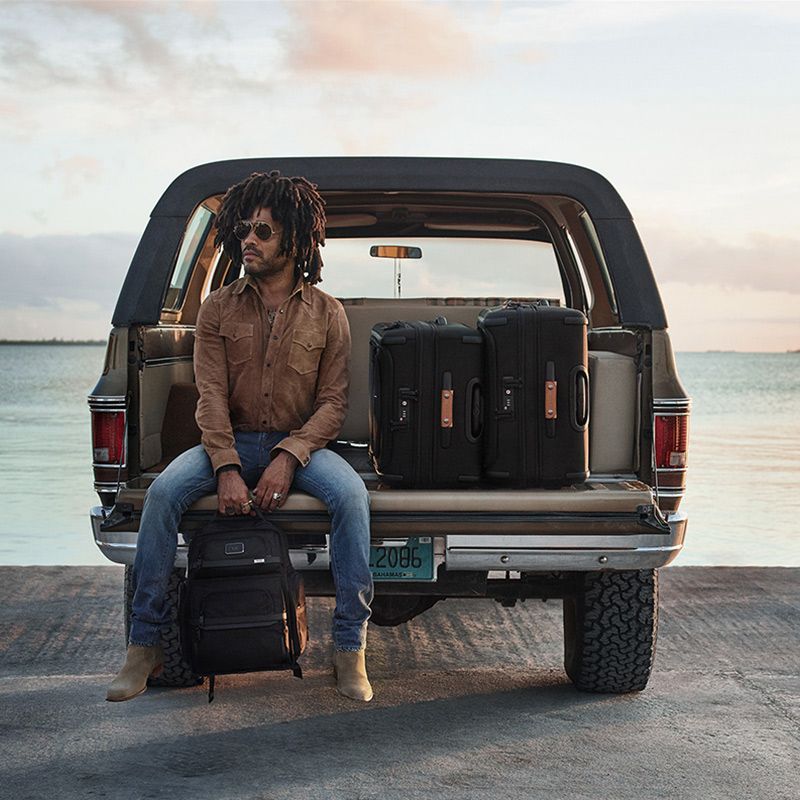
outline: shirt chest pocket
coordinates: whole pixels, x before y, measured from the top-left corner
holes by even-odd
[[[220,335],[224,338],[227,360],[229,364],[242,364],[252,357],[253,350],[254,328],[253,323],[228,323],[220,326]]]
[[[296,372],[302,375],[317,372],[321,355],[326,343],[325,333],[321,331],[305,331],[294,332],[288,359],[288,366]]]

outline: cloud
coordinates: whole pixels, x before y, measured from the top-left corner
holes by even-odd
[[[110,20],[117,28],[121,36],[121,42],[124,58],[118,59],[121,71],[129,64],[147,65],[153,72],[168,73],[181,65],[172,45],[172,40],[167,36],[159,36],[152,31],[148,23],[154,5],[146,2],[109,2],[105,0],[73,0],[70,5],[72,15],[81,9],[99,18]],[[163,33],[164,26],[155,26]]]
[[[689,4],[667,2],[627,3],[615,2],[587,2],[583,0],[574,0],[570,2],[540,2],[534,3],[498,2],[493,5],[493,12],[488,19],[482,12],[483,4],[466,7],[473,12],[467,15],[471,28],[479,26],[496,42],[510,44],[543,44],[554,45],[630,36],[632,32],[642,27],[658,24],[671,17],[693,13]]]
[[[671,343],[675,351],[730,350],[761,352],[774,352],[800,348],[800,292],[766,291],[717,284],[665,280],[659,284],[667,314]]]
[[[415,78],[427,74],[461,74],[477,66],[477,42],[461,23],[456,6],[403,1],[399,2],[293,2],[285,5],[293,23],[291,37],[287,40],[287,63],[299,72],[390,74]]]
[[[745,287],[761,290],[800,292],[800,271],[798,267],[800,248],[800,240],[792,238],[754,232],[749,234],[743,244],[730,244],[700,233],[664,228],[649,228],[642,226],[642,236],[656,275],[660,280],[680,281],[689,284],[715,283],[722,286]]]
[[[261,54],[244,71],[225,25],[215,23],[216,6],[205,3],[196,9],[193,4],[159,4],[147,2],[94,2],[83,0],[67,3],[12,4],[0,28],[0,104],[15,104],[28,127],[51,126],[53,106],[82,108],[79,121],[101,117],[104,128],[130,126],[132,115],[138,124],[145,119],[208,118],[208,102],[223,96],[242,96],[256,90],[263,96],[271,91],[274,80],[267,67],[275,60],[270,48],[261,47]],[[19,119],[4,122],[12,133],[19,123]],[[258,13],[268,16],[267,7],[254,6]],[[43,94],[49,99],[46,105],[39,100]]]
[[[60,159],[42,170],[41,174],[47,179],[60,181],[65,192],[73,193],[79,189],[83,184],[99,180],[105,171],[103,164],[99,159],[89,156],[76,155],[68,158]]]
[[[79,73],[67,64],[56,64],[46,57],[40,41],[19,31],[6,28],[0,32],[0,64],[4,73],[31,88],[52,88],[53,86],[75,84],[81,81]]]
[[[67,340],[76,340],[105,339],[108,335],[112,310],[98,302],[66,300],[58,297],[46,309],[39,306],[19,306],[5,310],[0,321],[0,338],[5,339],[37,340],[57,338]]]
[[[71,236],[62,235],[25,237],[6,233],[0,235],[0,279],[4,289],[0,296],[0,308],[9,309],[20,307],[58,310],[71,303],[90,302],[105,310],[105,318],[110,320],[122,282],[139,238],[126,234]]]
[[[491,6],[493,13],[487,15],[484,3],[465,4],[464,24],[471,30],[479,29],[497,43],[538,44],[555,45],[634,38],[642,29],[661,26],[673,20],[700,20],[713,15],[718,26],[722,18],[744,17],[761,26],[771,22],[788,23],[800,21],[800,7],[797,3],[775,2],[744,3],[738,2],[683,2],[665,1],[635,2],[570,0],[566,2],[506,2],[499,0]]]
[[[324,119],[328,146],[345,152],[364,153],[390,149],[404,123],[441,104],[441,90],[436,78],[469,75],[487,49],[479,30],[468,32],[461,23],[462,6],[419,2],[323,3],[202,3],[102,2],[79,0],[72,2],[13,4],[0,24],[0,106],[14,109],[0,121],[2,133],[16,141],[49,136],[56,112],[62,141],[74,138],[72,150],[85,151],[87,139],[125,135],[133,128],[172,137],[190,137],[189,149],[213,135],[238,140],[231,126],[248,129],[244,141],[274,140],[274,130],[291,125],[302,139]]]

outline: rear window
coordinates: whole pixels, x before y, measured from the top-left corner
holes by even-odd
[[[321,287],[328,293],[338,297],[369,297],[384,298],[401,297],[541,297],[557,299],[564,305],[564,294],[557,259],[551,243],[513,239],[392,237],[388,238],[328,239],[322,251],[324,264]],[[421,258],[398,259],[370,256],[371,247],[393,245],[420,248]]]
[[[169,287],[166,294],[162,310],[168,311],[180,309],[186,292],[193,268],[201,251],[214,219],[214,214],[206,207],[200,206],[189,220],[176,261]]]

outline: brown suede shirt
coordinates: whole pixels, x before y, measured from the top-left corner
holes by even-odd
[[[350,336],[349,325],[342,305],[330,295],[301,281],[277,311],[272,327],[262,300],[251,278],[247,276],[210,294],[201,306],[197,320],[194,362],[199,398],[196,415],[204,446],[215,471],[227,464],[241,465],[234,443],[233,431],[290,432],[289,436],[274,448],[289,451],[305,467],[312,453],[338,436],[346,414],[349,380]]]

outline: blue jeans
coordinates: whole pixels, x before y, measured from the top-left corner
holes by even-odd
[[[369,567],[369,496],[362,480],[346,461],[330,449],[313,451],[309,465],[296,468],[293,486],[325,502],[331,517],[330,544],[331,567],[336,589],[336,605],[333,617],[333,638],[336,649],[353,651],[364,648],[373,592],[372,576]],[[216,492],[217,480],[205,450],[199,445],[181,454],[159,475],[147,491],[142,514],[133,571],[134,589],[129,640],[131,644],[151,646],[160,643],[161,628],[168,622],[169,612],[165,602],[168,584],[176,555],[178,530],[182,515],[199,497]],[[253,489],[270,460],[270,450],[287,434],[281,433],[237,432],[234,437],[242,465],[242,478]]]

